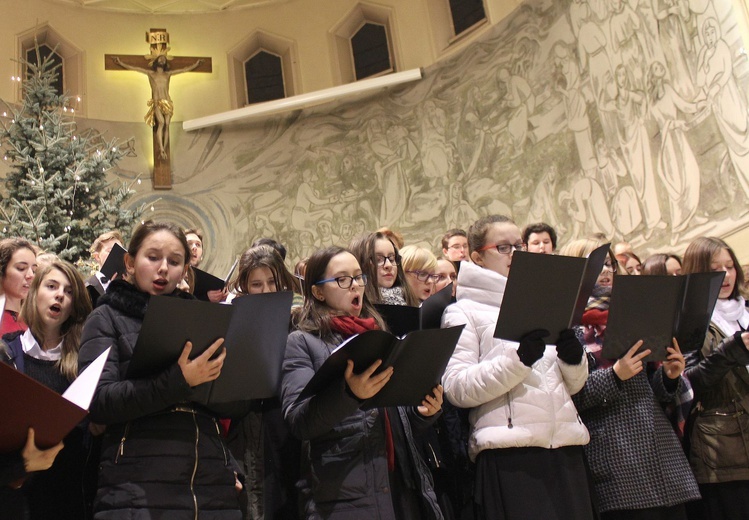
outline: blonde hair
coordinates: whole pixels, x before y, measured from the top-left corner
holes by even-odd
[[[411,245],[407,245],[400,250],[401,262],[404,271],[421,271],[434,272],[437,267],[437,260],[434,254],[429,250],[422,247]]]
[[[103,247],[104,243],[112,240],[116,240],[123,244],[124,240],[122,234],[117,230],[113,230],[101,234],[95,239],[89,250],[91,254],[101,251]]]
[[[589,256],[592,251],[602,245],[600,241],[589,239],[578,239],[566,244],[559,250],[559,255],[564,256],[580,257],[585,258]],[[613,251],[609,247],[608,254],[613,266],[617,266],[615,273],[618,275],[628,275],[627,270],[620,266],[613,254]]]

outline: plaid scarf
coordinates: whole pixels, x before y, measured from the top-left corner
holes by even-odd
[[[590,298],[587,305],[581,321],[583,332],[584,349],[593,356],[595,363],[594,370],[607,368],[612,366],[616,362],[601,356],[609,310],[610,298],[610,288],[596,287],[593,294]]]

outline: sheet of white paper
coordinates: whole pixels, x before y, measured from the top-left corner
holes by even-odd
[[[64,393],[63,397],[84,410],[88,410],[95,390],[97,386],[111,347],[100,354],[73,382]]]

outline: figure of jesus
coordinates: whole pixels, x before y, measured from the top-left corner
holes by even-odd
[[[204,59],[198,59],[194,64],[184,68],[175,70],[169,70],[166,54],[161,54],[154,60],[151,70],[126,64],[118,57],[112,58],[115,63],[125,69],[142,73],[148,76],[152,92],[152,97],[148,102],[149,109],[144,119],[149,126],[156,126],[156,136],[159,148],[159,155],[162,159],[166,159],[168,155],[169,137],[169,126],[173,112],[173,103],[169,94],[170,79],[173,75],[192,71],[203,63]]]

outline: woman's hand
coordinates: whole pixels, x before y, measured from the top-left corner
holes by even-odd
[[[617,376],[621,381],[625,381],[633,377],[642,371],[644,367],[643,360],[646,357],[651,354],[651,350],[647,349],[638,354],[637,353],[638,349],[643,345],[643,341],[639,339],[626,354],[615,363],[613,369]]]
[[[422,402],[422,405],[417,407],[418,412],[423,416],[430,417],[434,415],[440,411],[443,401],[443,389],[442,385],[437,385],[433,390],[431,394],[428,394]]]
[[[685,359],[681,351],[676,338],[672,339],[673,346],[666,349],[668,353],[667,359],[663,363],[662,367],[664,372],[668,378],[673,380],[678,378],[683,372],[685,368]]]
[[[46,450],[42,450],[38,449],[35,443],[35,433],[33,428],[29,428],[26,443],[22,451],[25,471],[28,473],[45,470],[51,467],[58,453],[63,447],[63,443],[61,442],[55,446]]]
[[[373,376],[374,373],[381,364],[381,360],[376,361],[362,373],[357,375],[353,374],[354,364],[352,360],[348,360],[344,377],[347,384],[352,393],[358,398],[362,400],[369,399],[378,393],[390,379],[393,373],[393,366],[389,367],[378,374]]]
[[[214,359],[210,358],[223,346],[224,338],[219,338],[199,356],[191,361],[189,358],[192,348],[192,343],[187,341],[178,362],[179,366],[186,381],[190,387],[194,387],[206,382],[214,380],[219,377],[227,353],[224,348],[220,355]]]
[[[225,301],[228,295],[228,290],[225,286],[224,289],[207,291],[207,296],[210,302],[217,303]]]

